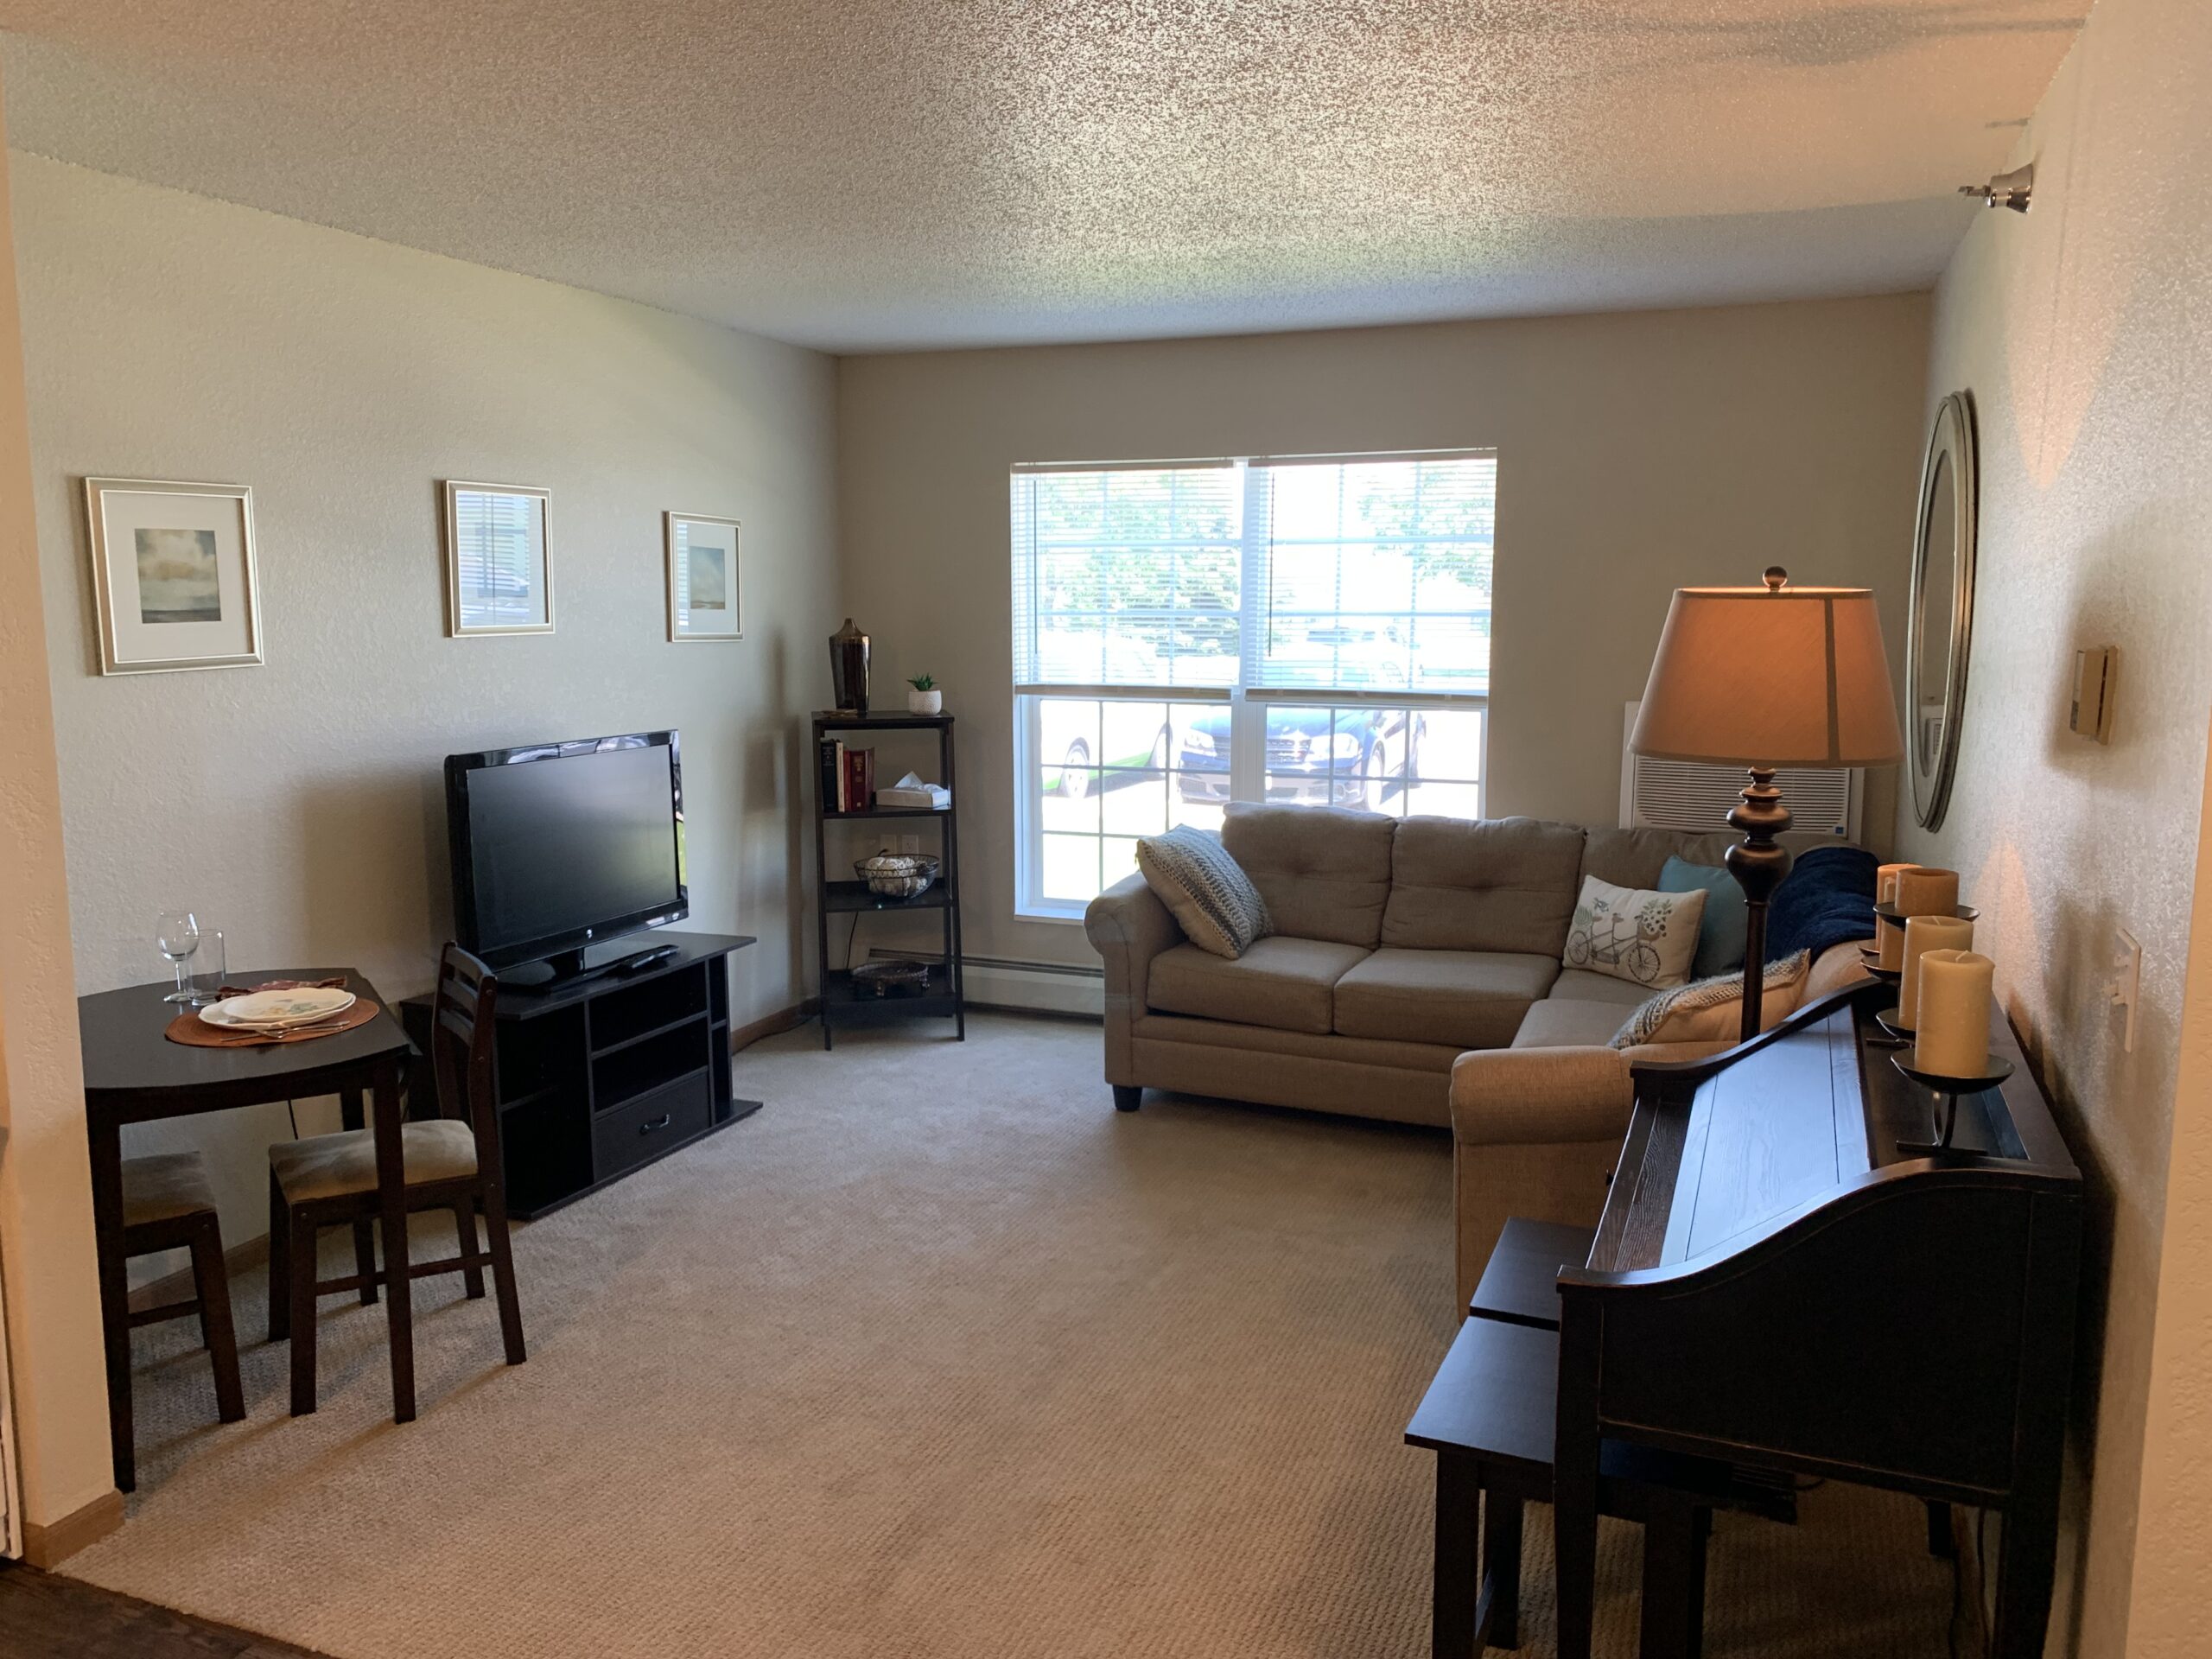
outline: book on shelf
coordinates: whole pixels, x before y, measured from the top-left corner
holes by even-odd
[[[842,743],[834,739],[823,738],[818,744],[818,797],[821,809],[826,811],[839,810],[842,794]]]
[[[840,800],[839,810],[857,811],[868,810],[873,805],[874,786],[874,750],[870,748],[845,748],[841,745],[844,787]]]

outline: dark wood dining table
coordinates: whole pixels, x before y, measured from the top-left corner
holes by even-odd
[[[330,1036],[259,1046],[201,1047],[169,1041],[164,1033],[181,1006],[166,1001],[173,982],[142,985],[80,997],[79,1007],[115,1480],[124,1492],[135,1489],[135,1457],[126,1259],[123,1249],[122,1135],[124,1125],[336,1094],[346,1128],[364,1128],[364,1096],[372,1103],[385,1262],[382,1274],[390,1336],[395,1422],[415,1417],[410,1297],[402,1149],[402,1074],[414,1048],[386,1003],[363,975],[351,968],[286,968],[228,976],[231,983],[249,987],[272,980],[323,981],[344,976],[346,988],[380,1007],[372,1020]]]

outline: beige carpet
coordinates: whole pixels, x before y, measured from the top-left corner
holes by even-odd
[[[1452,1330],[1447,1142],[1437,1134],[1154,1097],[1138,1116],[1116,1115],[1099,1077],[1096,1027],[984,1016],[963,1046],[914,1032],[849,1038],[827,1056],[810,1027],[740,1057],[741,1091],[769,1102],[754,1119],[518,1234],[530,1363],[502,1367],[491,1301],[464,1303],[453,1280],[421,1288],[418,1422],[391,1424],[381,1311],[325,1303],[321,1411],[287,1417],[283,1350],[254,1341],[245,1355],[250,1420],[222,1428],[186,1325],[139,1332],[142,1484],[125,1529],[69,1564],[92,1581],[340,1656],[805,1656],[981,1659],[1096,1655],[1403,1656],[1427,1654],[1430,1460],[1400,1435]],[[1926,1557],[1912,1503],[1829,1489],[1792,1530],[1726,1517],[1713,1549],[1708,1651],[1714,1656],[1942,1655],[1950,1574]],[[1632,1651],[1636,1533],[1606,1534],[1606,1651]],[[1548,1653],[1545,1511],[1531,1523],[1529,1655]],[[260,1274],[236,1287],[242,1335],[264,1330]]]

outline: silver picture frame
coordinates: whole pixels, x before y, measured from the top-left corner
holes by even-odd
[[[668,638],[671,643],[734,643],[744,639],[741,524],[732,518],[668,511],[663,514]]]
[[[244,485],[87,476],[84,480],[100,672],[110,675],[261,665],[264,661],[251,489]]]
[[[447,479],[442,490],[448,636],[454,639],[554,632],[554,586],[550,541],[550,489],[536,486]]]

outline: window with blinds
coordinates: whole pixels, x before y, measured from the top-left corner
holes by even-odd
[[[1012,485],[1015,682],[1023,685],[1230,687],[1238,677],[1242,602],[1243,506],[1240,468],[1231,462],[1016,472]]]
[[[1135,841],[1178,823],[1217,828],[1230,799],[1480,816],[1486,721],[1497,462],[1491,453],[1453,452],[1016,467],[1011,480],[1013,653],[1017,706],[1017,907],[1022,913],[1067,917],[1134,867]]]
[[[1254,685],[1272,689],[1484,694],[1488,688],[1496,462],[1493,456],[1271,461],[1252,465],[1261,574]]]

